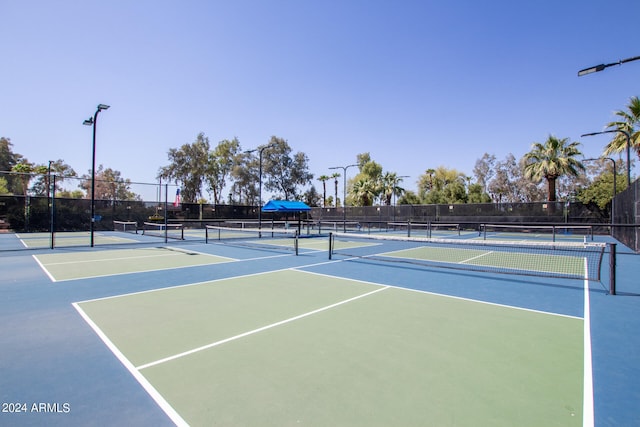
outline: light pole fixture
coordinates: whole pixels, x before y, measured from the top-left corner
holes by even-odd
[[[630,136],[629,132],[619,129],[611,129],[607,130],[598,132],[587,133],[580,136],[583,137],[592,136],[596,135],[610,133],[621,133],[625,135],[627,142],[626,149],[627,184],[627,188],[631,187],[630,166],[630,144],[631,146]]]
[[[358,166],[358,164],[350,164],[352,165],[343,166],[329,167],[329,169],[333,170],[338,169],[342,169],[343,171],[343,227],[343,231],[346,232],[346,196],[347,170],[348,168]],[[337,202],[336,205],[337,207]]]
[[[606,68],[617,65],[622,65],[622,64],[640,59],[640,55],[635,57],[633,57],[621,60],[617,62],[606,64],[601,64],[587,68],[578,71],[578,76],[582,76],[584,75],[602,71]]]
[[[96,147],[96,127],[98,115],[102,110],[107,110],[110,106],[103,104],[99,104],[93,117],[84,120],[83,125],[92,126],[93,128],[92,151],[91,187],[91,207],[90,230],[90,246],[94,248],[94,233],[95,211],[95,169]]]
[[[613,172],[613,190],[611,206],[611,225],[614,226],[614,199],[617,193],[617,185],[616,176],[617,174],[616,163],[614,159],[607,157],[597,158],[592,158],[584,159],[584,161],[591,161],[608,160],[612,162]],[[611,231],[613,234],[613,229]]]
[[[259,153],[259,185],[258,218],[259,222],[258,225],[258,235],[261,239],[261,221],[262,199],[262,161],[263,151],[268,148],[274,145],[272,142],[263,146],[261,146],[255,149],[244,151],[248,154],[258,151]]]

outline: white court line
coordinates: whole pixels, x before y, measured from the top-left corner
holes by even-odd
[[[93,263],[99,263],[103,262],[116,261],[138,259],[153,258],[160,257],[175,256],[184,255],[184,253],[163,253],[161,254],[147,255],[141,256],[137,256],[121,257],[101,259],[82,260],[46,263],[46,265],[63,265],[70,264]]]
[[[117,358],[141,385],[150,396],[174,423],[178,426],[188,426],[188,424],[162,396],[151,384],[133,365],[120,351],[113,343],[91,319],[79,306],[78,303],[72,303],[73,306],[87,323]]]
[[[592,367],[592,350],[591,335],[590,306],[589,283],[588,274],[584,281],[584,358],[584,378],[583,382],[584,386],[583,395],[583,427],[593,427],[595,423],[594,414],[593,376]],[[588,272],[588,263],[586,257],[584,260],[585,271]]]
[[[387,289],[390,287],[386,286],[379,289],[333,304],[296,316],[268,325],[231,337],[190,350],[152,362],[136,367],[136,369],[140,370],[154,366],[193,354],[205,350],[242,338],[282,325],[325,311],[350,302],[366,297]]]
[[[44,265],[43,265],[37,257],[36,255],[32,255],[33,258],[40,267],[44,272],[50,279],[52,282],[56,282],[57,281]]]
[[[307,273],[335,279],[346,280],[372,285],[383,286],[403,291],[413,292],[441,297],[451,299],[493,306],[515,310],[535,313],[565,318],[581,320],[584,318],[567,314],[557,313],[546,311],[504,304],[464,297],[423,290],[410,288],[394,285],[390,285],[356,279],[309,271],[301,269],[302,268],[310,267],[308,266],[290,268],[293,270],[298,270]],[[348,259],[336,261],[339,262],[348,261]]]
[[[494,252],[495,251],[489,251],[484,253],[468,259],[461,261],[457,262],[460,264],[466,263],[474,260],[488,255]]]
[[[153,258],[167,256],[178,256],[187,254],[181,250],[176,250],[176,253],[165,253],[154,255],[150,255],[134,257],[123,257],[104,259],[72,261],[68,261],[57,263],[49,263],[43,264],[38,260],[37,255],[32,255],[41,268],[53,282],[61,282],[81,280],[102,277],[106,277],[153,272],[173,270],[185,268],[197,267],[241,261],[237,259],[217,255],[198,252],[193,252],[206,256],[223,259],[219,262],[209,263],[162,268],[157,268],[148,270],[130,271],[80,277],[56,280],[51,273],[47,270],[46,266],[58,265],[74,264],[125,260],[134,259]]]

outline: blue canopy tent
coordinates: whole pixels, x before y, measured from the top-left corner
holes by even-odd
[[[262,207],[260,211],[267,213],[292,213],[297,214],[298,218],[298,233],[300,236],[301,228],[301,219],[300,214],[303,212],[308,212],[312,209],[308,205],[303,202],[299,201],[275,200],[271,200]]]
[[[271,200],[262,207],[262,212],[275,212],[294,213],[307,212],[311,210],[311,208],[303,202],[299,201],[273,200]]]

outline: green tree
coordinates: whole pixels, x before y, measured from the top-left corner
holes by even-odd
[[[373,205],[374,201],[382,195],[382,185],[383,167],[378,163],[372,160],[369,153],[362,153],[357,155],[357,163],[359,168],[359,172],[355,176],[349,180],[349,188],[348,192],[351,199],[350,204],[356,206],[369,206]]]
[[[56,197],[61,198],[77,199],[81,199],[84,198],[85,193],[83,191],[79,190],[70,191],[68,190],[62,190],[56,193]]]
[[[39,175],[33,185],[33,190],[34,194],[45,196],[49,194],[49,169],[52,175],[55,175],[55,183],[56,187],[55,192],[58,193],[62,189],[61,184],[64,182],[65,178],[74,177],[78,175],[71,166],[65,163],[63,159],[59,159],[51,162],[50,165],[41,165],[37,167]]]
[[[547,182],[548,186],[548,201],[552,202],[556,200],[556,180],[563,175],[570,175],[577,176],[584,167],[575,157],[583,155],[578,148],[580,144],[577,142],[570,143],[568,138],[560,139],[550,135],[544,144],[536,142],[532,144],[532,150],[524,155],[525,165],[525,176],[528,178],[538,182],[544,178]]]
[[[0,176],[0,195],[3,195],[10,194],[7,180],[2,176]]]
[[[303,195],[303,200],[308,206],[313,207],[318,207],[319,203],[322,199],[322,198],[318,193],[315,187],[315,186],[312,185],[309,190],[306,191]]]
[[[184,144],[178,149],[173,148],[169,150],[168,157],[170,164],[160,168],[158,178],[172,180],[181,186],[181,196],[184,203],[195,203],[202,195],[202,187],[209,165],[209,152],[210,146],[208,138],[202,133],[198,133],[196,140],[190,144]]]
[[[478,183],[468,185],[468,203],[491,203],[491,197],[487,194],[482,185]]]
[[[18,181],[20,184],[20,192],[24,197],[24,207],[23,211],[24,215],[24,227],[27,231],[29,227],[30,207],[28,194],[29,188],[29,184],[33,176],[35,166],[23,158],[12,167],[12,172],[18,173]]]
[[[586,204],[591,203],[595,203],[599,208],[604,209],[610,206],[613,193],[613,172],[605,172],[594,179],[590,185],[584,189],[578,192],[577,199]],[[623,179],[619,179],[616,186],[625,187],[627,182]]]
[[[430,204],[447,203],[462,203],[466,201],[465,176],[464,174],[455,169],[449,169],[443,166],[433,169],[427,169],[424,174],[419,177],[418,182],[418,188],[419,194],[424,203]]]
[[[602,160],[597,162],[590,162],[587,166],[582,187],[577,192],[577,199],[585,204],[592,203],[596,204],[600,209],[610,209],[610,204],[613,198],[614,182],[614,172],[611,164]],[[626,174],[622,173],[623,168],[621,164],[616,163],[616,179],[615,181],[616,193],[623,191],[627,188],[627,182],[624,178]]]
[[[265,190],[275,192],[277,196],[282,197],[286,200],[297,200],[300,196],[299,187],[308,185],[314,177],[308,170],[308,159],[305,153],[299,152],[292,155],[290,146],[285,139],[272,136],[266,148],[263,152],[263,179]]]
[[[421,203],[421,201],[419,197],[415,192],[408,190],[403,193],[403,194],[398,200],[398,204],[412,205],[416,205]]]
[[[482,158],[476,161],[474,168],[474,174],[476,178],[477,183],[481,186],[483,192],[488,193],[488,183],[493,177],[495,173],[495,167],[496,159],[495,155],[491,155],[487,153],[485,153]]]
[[[19,162],[14,165],[10,170],[18,175],[19,186],[19,193],[25,196],[27,196],[29,189],[29,184],[32,178],[35,171],[35,165],[27,160],[28,159],[21,158]]]
[[[235,138],[232,140],[224,140],[220,141],[214,150],[209,153],[209,159],[206,171],[205,179],[208,185],[208,189],[213,192],[213,203],[218,204],[223,196],[222,192],[226,185],[226,178],[231,175],[231,172],[234,166],[235,158],[241,150],[239,140]]]
[[[233,182],[231,189],[231,195],[235,194],[237,199],[238,203],[242,204],[244,199],[245,204],[250,205],[257,205],[256,201],[258,197],[258,160],[248,152],[239,152],[234,157],[233,166],[231,170],[231,175]]]
[[[13,152],[12,149],[12,144],[9,138],[4,137],[0,137],[0,172],[12,171],[13,166],[17,164],[21,157],[20,155]]]
[[[142,197],[131,191],[131,180],[122,178],[121,172],[110,168],[105,169],[101,163],[95,171],[95,200],[109,200],[116,201],[120,200],[141,201]],[[79,187],[84,190],[87,198],[91,197],[91,175],[84,175]]]
[[[13,171],[14,166],[22,162],[27,162],[27,160],[21,155],[12,151],[12,144],[9,138],[4,137],[0,137],[0,172],[6,172]],[[6,175],[5,178],[6,179],[8,192],[14,194],[19,194],[23,193],[22,186],[22,181],[18,176],[12,175]]]
[[[619,117],[619,120],[608,123],[607,127],[612,129],[624,131],[630,135],[631,149],[635,150],[640,159],[640,130],[635,130],[640,123],[640,99],[636,96],[630,98],[629,103],[626,110],[615,111],[615,115]],[[626,151],[627,143],[626,135],[622,132],[618,132],[612,140],[607,145],[604,150],[604,155],[609,155]]]

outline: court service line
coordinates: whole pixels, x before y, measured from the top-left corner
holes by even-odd
[[[215,342],[196,348],[145,364],[136,367],[136,369],[141,370],[180,358],[205,350],[242,338],[298,320],[354,301],[390,288],[386,286],[379,289],[351,298],[296,316],[277,322],[234,336]]]

